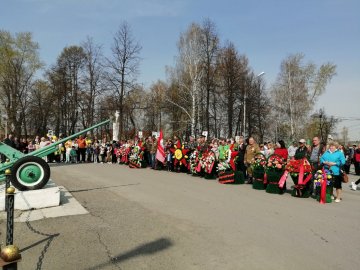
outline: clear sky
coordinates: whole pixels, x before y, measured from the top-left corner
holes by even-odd
[[[311,61],[318,65],[329,61],[337,65],[337,74],[318,101],[317,108],[325,108],[326,113],[334,116],[346,118],[339,126],[339,131],[343,125],[348,127],[351,139],[360,139],[360,0],[226,0],[75,0],[0,0],[0,29],[16,32],[29,31],[33,33],[34,40],[40,44],[40,58],[48,65],[52,65],[65,46],[78,45],[88,36],[93,37],[96,43],[102,44],[105,55],[109,54],[113,36],[124,19],[130,24],[133,34],[143,47],[141,54],[142,60],[139,82],[147,86],[159,79],[166,79],[165,66],[174,65],[174,58],[177,54],[176,45],[180,34],[193,22],[201,23],[206,17],[215,23],[222,42],[229,40],[234,43],[240,53],[247,56],[255,73],[266,72],[264,78],[268,88],[274,82],[279,71],[281,62],[290,54],[305,53],[305,61]]]

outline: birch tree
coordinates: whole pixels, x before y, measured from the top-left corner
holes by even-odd
[[[272,93],[273,101],[276,107],[282,114],[282,121],[289,126],[289,135],[292,140],[299,135],[299,131],[303,128],[304,124],[318,97],[324,92],[327,85],[336,73],[336,66],[330,63],[323,64],[318,68],[315,64],[311,63],[304,64],[304,54],[295,54],[288,57],[282,62],[280,72],[275,83],[272,88]]]
[[[180,39],[178,45],[179,52],[178,63],[178,67],[181,72],[182,77],[180,82],[180,86],[184,94],[184,98],[188,97],[188,102],[191,108],[187,109],[179,104],[174,104],[176,105],[185,112],[189,119],[191,128],[191,135],[195,136],[195,131],[200,118],[199,111],[200,97],[200,93],[201,81],[204,75],[203,64],[201,41],[202,35],[201,27],[193,22],[186,31],[180,35]]]
[[[206,130],[210,132],[210,106],[212,94],[215,90],[216,85],[215,84],[216,60],[218,55],[219,49],[219,38],[217,33],[215,24],[211,20],[205,19],[202,25],[202,31],[203,35],[202,39],[202,43],[204,63],[204,69],[203,84],[205,95],[205,107],[203,119],[204,119],[204,126]]]

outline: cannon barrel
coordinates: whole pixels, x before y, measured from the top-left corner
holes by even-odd
[[[77,137],[94,129],[103,125],[110,123],[110,121],[109,119],[95,125],[85,129],[79,132],[67,137],[62,139],[42,148],[36,150],[26,155],[29,156],[33,156],[44,157],[58,150],[58,146],[63,143],[64,143],[70,139],[76,138]]]
[[[30,190],[39,189],[46,185],[50,177],[50,167],[42,158],[58,150],[60,145],[68,140],[88,132],[98,127],[107,124],[111,120],[107,120],[60,140],[40,149],[34,151],[25,155],[21,152],[1,142],[0,143],[0,153],[4,155],[8,158],[8,161],[0,164],[0,182],[5,180],[5,176],[4,173],[6,169],[11,169],[11,182],[18,190]]]

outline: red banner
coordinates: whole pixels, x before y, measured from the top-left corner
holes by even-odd
[[[161,129],[160,131],[160,135],[158,139],[158,143],[157,147],[156,158],[158,160],[162,163],[166,162],[165,161],[165,154],[163,142],[163,133]]]
[[[234,160],[237,155],[238,155],[238,151],[233,151],[235,152],[231,152],[230,165],[234,172],[236,170],[236,166]]]
[[[325,204],[326,202],[326,194],[327,180],[326,175],[324,169],[322,172],[321,192],[320,195],[320,204]]]
[[[279,187],[282,188],[283,188],[284,185],[287,179],[288,175],[288,171],[286,170],[285,170],[283,175],[282,176],[279,181]]]

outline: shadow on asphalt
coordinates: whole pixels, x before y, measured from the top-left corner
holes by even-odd
[[[61,234],[57,233],[53,235],[51,235],[49,236],[32,244],[28,246],[21,249],[20,248],[20,253],[32,248],[40,244],[60,235]]]
[[[75,166],[80,166],[92,164],[101,164],[105,166],[112,165],[121,167],[120,166],[128,167],[128,165],[121,164],[115,163],[108,164],[106,163],[83,162],[73,162],[69,163],[63,162],[48,162],[48,165],[51,167]]]
[[[110,188],[120,187],[127,186],[138,185],[141,183],[134,183],[132,184],[127,184],[121,185],[109,186],[99,187],[83,189],[73,190],[69,190],[69,192],[74,193],[79,192],[83,192],[95,190],[98,190]]]
[[[148,256],[158,252],[160,252],[172,246],[174,244],[173,243],[170,239],[166,238],[159,238],[159,239],[139,246],[125,253],[117,255],[118,256],[113,257],[107,262],[102,263],[87,269],[90,270],[95,269],[99,269],[103,268],[112,264],[117,264],[137,256]]]
[[[68,163],[60,162],[62,163],[58,162],[51,162],[47,164],[51,167],[55,167],[70,166],[74,166],[86,164],[88,163]]]

